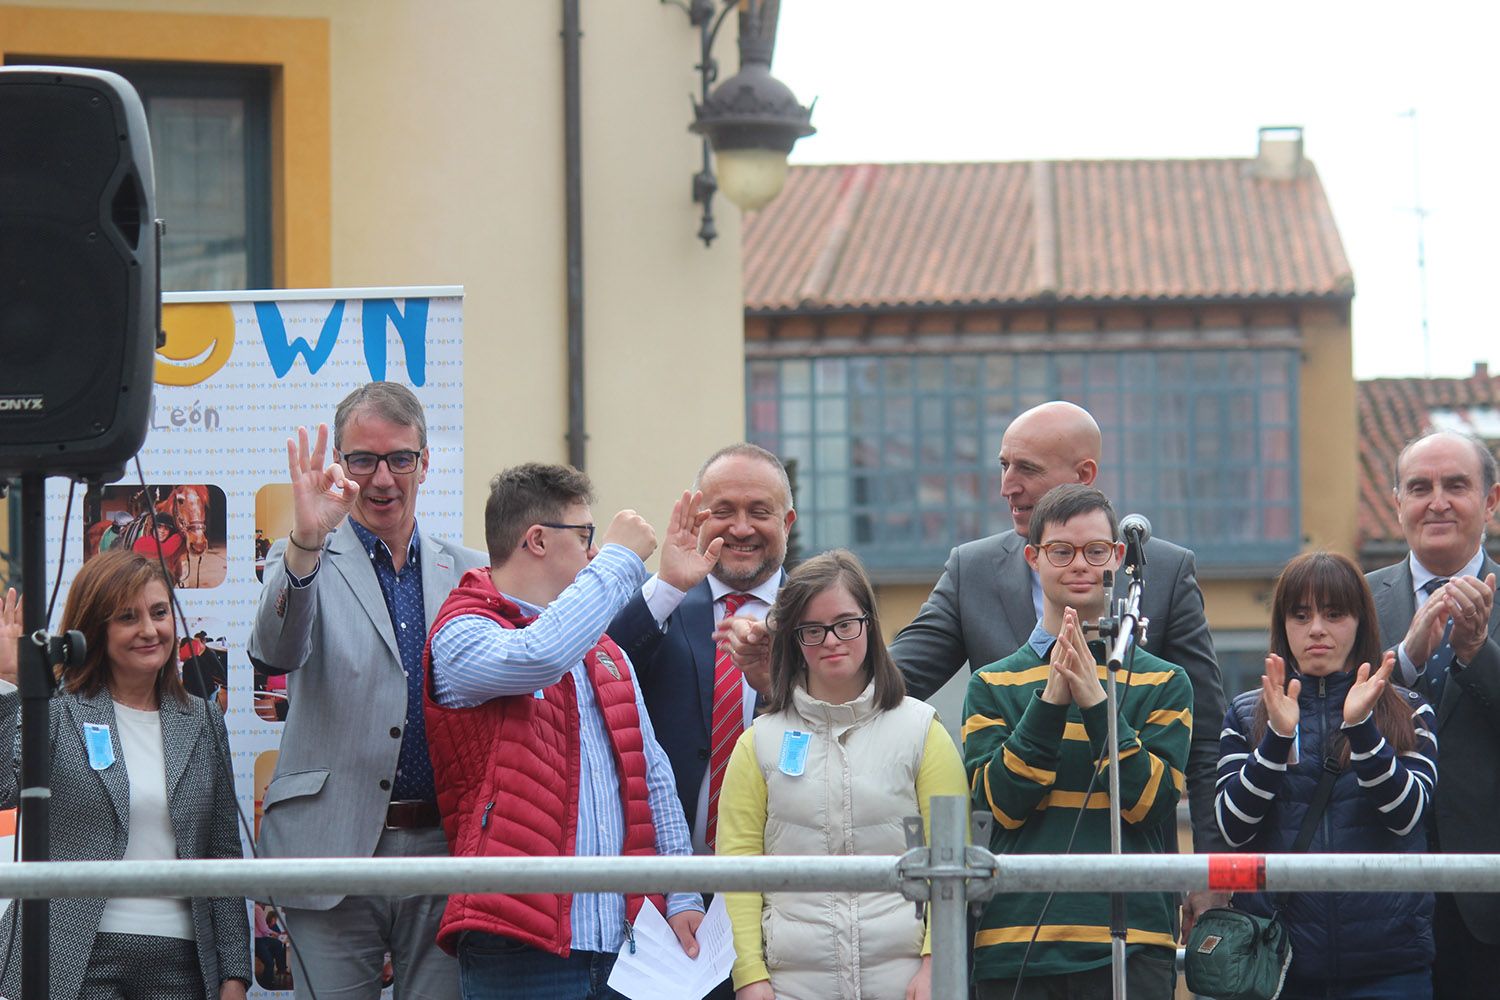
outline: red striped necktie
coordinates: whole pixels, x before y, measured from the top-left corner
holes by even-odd
[[[716,840],[718,803],[724,774],[735,743],[743,731],[742,673],[732,665],[728,644],[721,642],[716,647],[714,692],[712,712],[709,790],[705,838],[710,849],[714,849]],[[730,593],[724,599],[724,618],[733,617],[750,597],[745,593]]]

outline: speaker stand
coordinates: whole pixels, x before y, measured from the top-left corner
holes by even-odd
[[[47,599],[45,565],[45,474],[28,472],[22,476],[21,498],[22,534],[23,635],[19,643],[18,686],[22,701],[21,720],[22,729],[19,810],[22,861],[50,861],[50,701],[55,683],[49,660],[49,645],[44,636]],[[49,997],[49,899],[20,900],[21,997]]]

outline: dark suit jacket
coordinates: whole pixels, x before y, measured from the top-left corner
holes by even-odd
[[[1500,606],[1498,602],[1491,614],[1488,639],[1472,662],[1448,679],[1436,709],[1439,755],[1434,814],[1440,849],[1456,853],[1500,853],[1500,824],[1495,821],[1495,809],[1500,800]],[[1403,640],[1415,611],[1414,588],[1408,560],[1367,574],[1375,601],[1383,648],[1393,648]],[[1459,894],[1453,897],[1472,935],[1490,945],[1500,944],[1500,894]],[[1430,678],[1423,676],[1413,688],[1431,701]],[[1479,576],[1500,572],[1495,561],[1486,555]]]
[[[112,700],[107,690],[92,696],[61,694],[50,703],[50,744],[52,748],[51,857],[61,860],[113,861],[123,858],[129,839],[129,780],[123,758]],[[217,707],[193,696],[185,707],[168,698],[160,709],[169,811],[179,859],[242,858],[227,730]],[[189,901],[205,997],[218,998],[221,982],[232,977],[251,982],[249,930],[244,898],[193,898]],[[77,899],[58,898],[50,901],[50,994],[52,998],[77,998],[106,903],[103,898]],[[18,800],[20,695],[13,690],[0,696],[0,745],[11,750],[10,767],[0,768],[0,808],[13,807]],[[84,723],[109,725],[116,763],[101,771],[91,769],[82,736]],[[8,966],[0,994],[19,998],[19,948],[5,962],[7,942],[15,941],[13,924],[18,908],[13,906],[0,924],[0,963]]]
[[[1012,530],[957,546],[950,554],[943,573],[917,617],[891,642],[890,651],[906,678],[910,695],[925,699],[941,688],[966,660],[973,671],[1013,654],[1028,640],[1037,621],[1031,595],[1031,573],[1024,557],[1025,540]],[[1225,699],[1191,551],[1155,537],[1147,543],[1142,614],[1150,620],[1145,650],[1184,669],[1192,683],[1194,694],[1194,727],[1186,776],[1195,847],[1199,852],[1226,850],[1213,818],[1213,800],[1220,734],[1226,713]],[[1123,597],[1129,579],[1117,579],[1116,594]]]
[[[638,591],[617,614],[606,631],[630,658],[659,743],[670,760],[685,815],[691,827],[695,817],[704,774],[709,764],[715,655],[712,635],[717,624],[710,585],[706,579],[688,591],[680,605],[669,618],[663,632]]]

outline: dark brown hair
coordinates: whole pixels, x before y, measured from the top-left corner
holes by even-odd
[[[792,692],[799,683],[805,686],[806,664],[794,629],[800,625],[807,606],[814,598],[831,587],[842,584],[866,617],[864,634],[867,638],[867,652],[864,668],[875,684],[874,703],[879,710],[890,710],[900,705],[906,694],[905,683],[884,642],[872,585],[860,561],[849,550],[835,549],[806,560],[789,574],[767,618],[771,639],[770,661],[771,689],[767,707],[770,712],[781,712],[792,704]]]
[[[1371,591],[1361,571],[1348,557],[1335,553],[1318,551],[1300,554],[1286,565],[1275,584],[1270,629],[1270,651],[1281,656],[1290,670],[1301,671],[1290,646],[1286,626],[1287,617],[1299,606],[1342,612],[1357,619],[1356,635],[1343,672],[1349,672],[1368,662],[1373,672],[1379,668],[1382,656],[1377,615]],[[1413,750],[1417,744],[1409,704],[1389,681],[1372,711],[1378,729],[1397,753]],[[1267,725],[1267,712],[1263,697],[1257,700],[1251,723],[1253,744],[1259,744]],[[1348,765],[1349,756],[1348,742],[1335,730],[1334,740],[1341,768]],[[1304,686],[1312,679],[1302,678]]]
[[[570,466],[526,463],[502,471],[491,480],[490,493],[485,506],[485,528],[486,542],[492,565],[501,566],[510,558],[528,529],[535,524],[559,519],[568,507],[576,503],[589,504],[593,502],[592,484],[586,474]]]
[[[58,679],[68,692],[92,696],[107,687],[111,672],[107,657],[107,633],[109,622],[151,582],[159,582],[167,589],[170,601],[172,585],[159,560],[133,551],[117,549],[100,554],[85,562],[71,585],[63,614],[62,630],[78,629],[85,637],[87,649],[82,666],[60,668]],[[171,696],[184,706],[189,701],[176,666],[177,638],[176,634],[164,652],[162,668],[158,672],[155,689],[159,702]]]

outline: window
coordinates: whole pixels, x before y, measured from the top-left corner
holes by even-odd
[[[998,450],[1007,424],[1018,413],[1047,399],[1070,398],[1094,413],[1104,433],[1105,462],[1098,485],[1114,499],[1121,513],[1138,510],[1149,517],[1157,534],[1196,549],[1200,564],[1244,566],[1276,564],[1298,551],[1300,537],[1296,402],[1298,357],[1292,349],[1031,354],[871,355],[749,361],[747,365],[747,421],[750,439],[799,465],[799,522],[808,551],[849,545],[874,568],[931,570],[941,565],[952,545],[1011,527],[999,490]]]
[[[269,121],[270,76],[267,68],[173,63],[79,61],[40,56],[10,56],[8,64],[35,62],[85,66],[113,71],[127,78],[139,93],[147,115],[155,175],[157,216],[166,221],[166,233],[162,248],[162,291],[231,290],[272,286]]]

